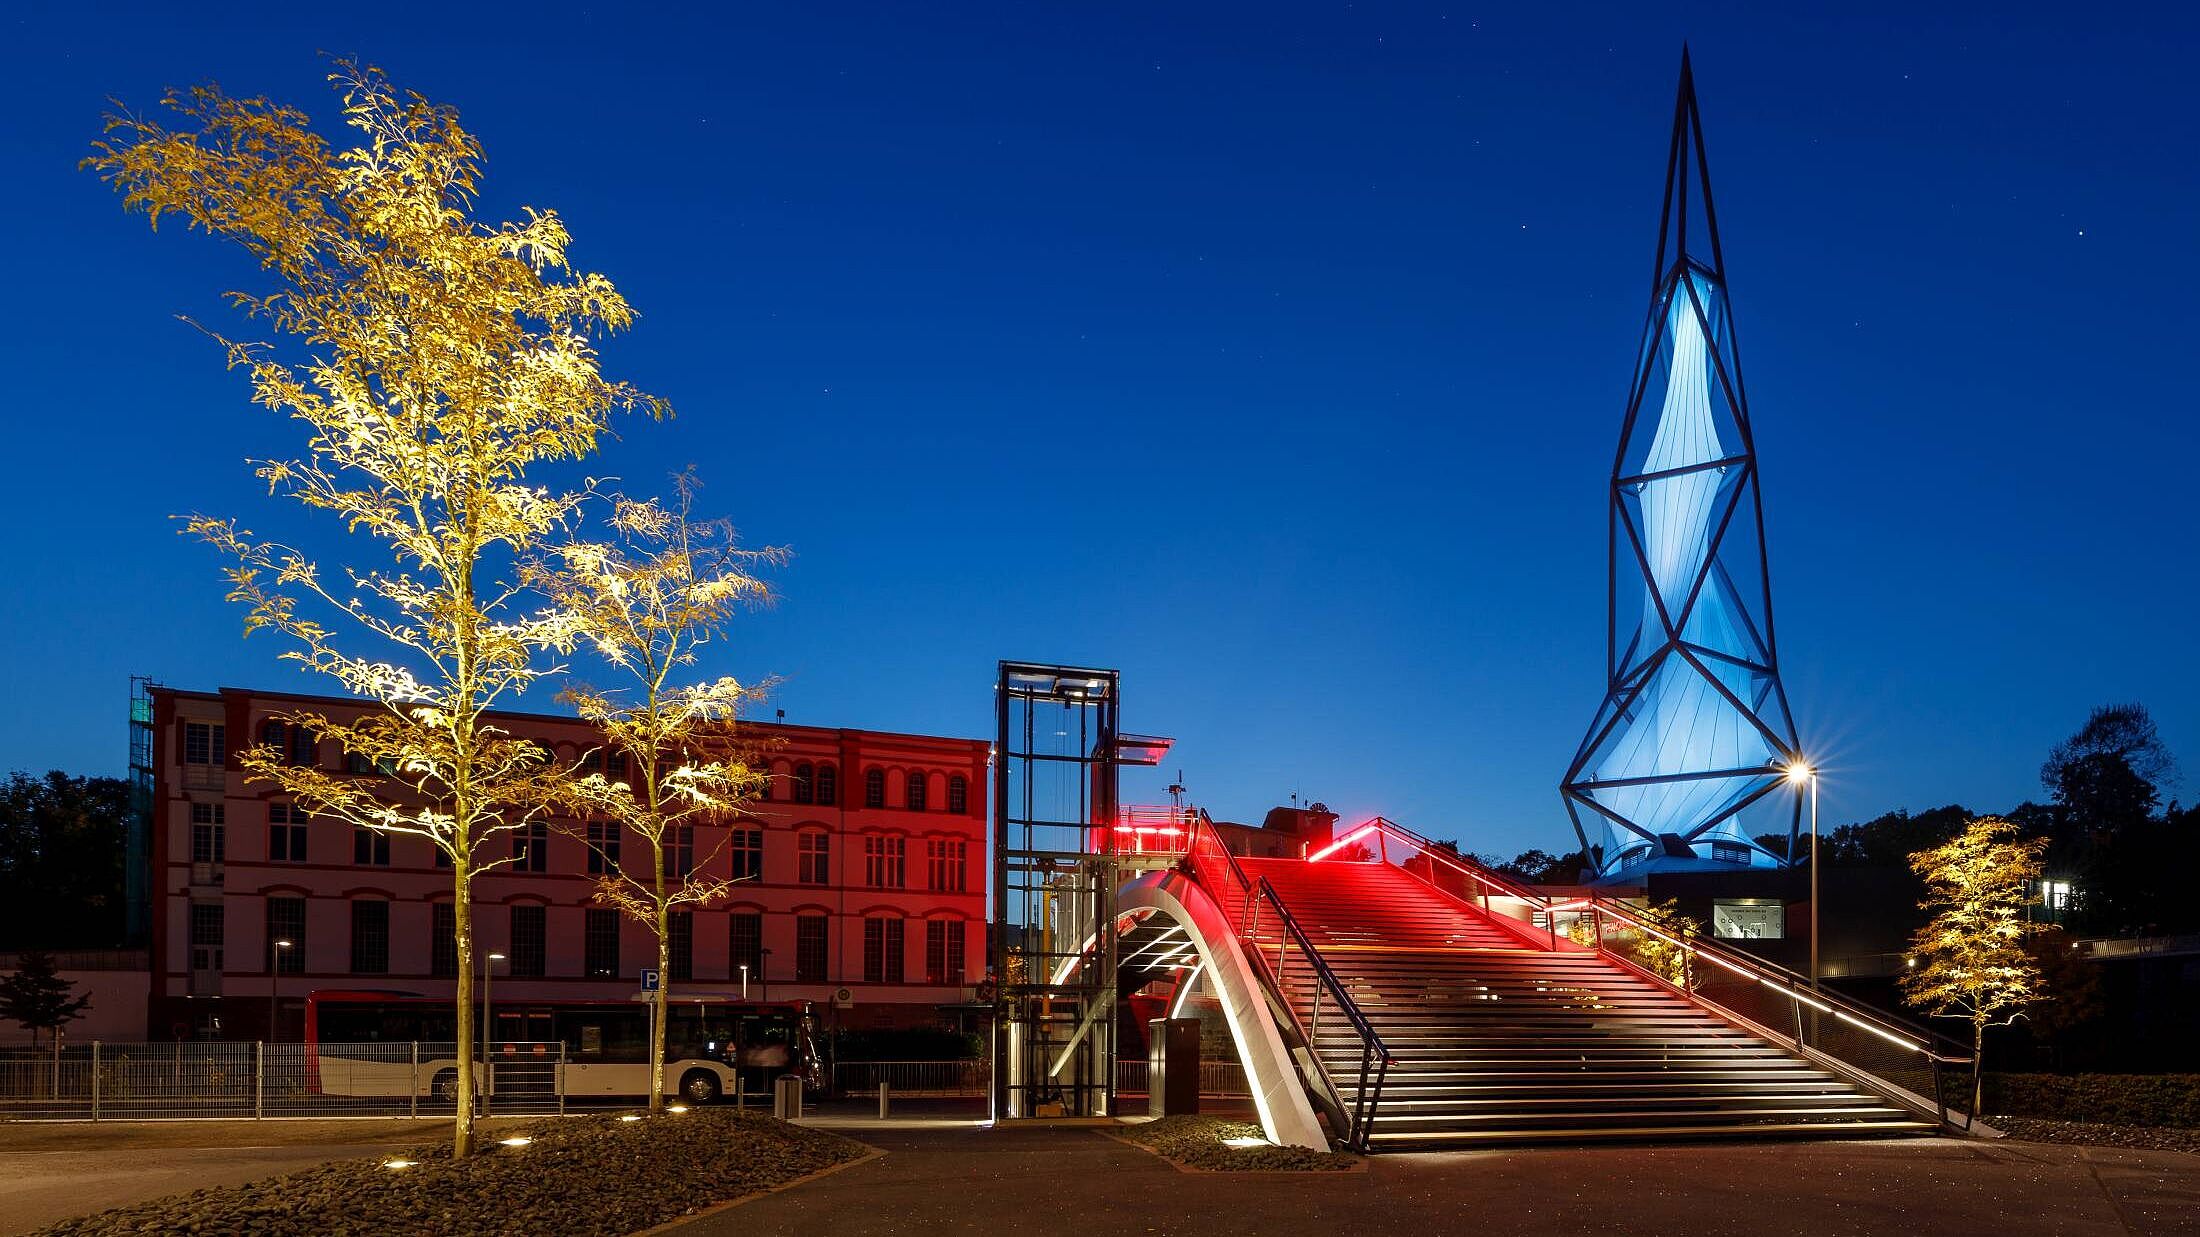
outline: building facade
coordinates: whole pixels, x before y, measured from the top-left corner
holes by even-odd
[[[985,969],[987,743],[977,740],[742,722],[741,738],[769,754],[770,796],[732,821],[696,826],[673,847],[671,861],[737,879],[731,898],[675,916],[668,987],[675,994],[813,1001],[839,1027],[934,1026],[971,1001]],[[232,689],[197,692],[153,689],[149,1036],[298,1039],[308,993],[350,988],[455,997],[450,871],[430,842],[314,819],[266,782],[248,782],[235,753],[270,744],[295,761],[367,779],[378,774],[282,718],[301,707],[348,719],[366,707],[354,701]],[[514,861],[476,878],[474,924],[477,957],[502,953],[492,978],[496,1002],[632,998],[657,955],[648,929],[590,898],[611,837],[577,821],[552,821],[496,838],[497,855]],[[596,732],[573,718],[501,713],[498,724],[570,761],[601,760]]]

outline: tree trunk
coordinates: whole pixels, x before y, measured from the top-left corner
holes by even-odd
[[[1981,1116],[1983,1085],[1983,1033],[1985,1026],[1984,1021],[1974,1021],[1973,1070],[1973,1089],[1970,1114],[1973,1120],[1977,1121]]]
[[[453,1143],[453,1159],[468,1157],[474,1150],[476,1077],[474,1057],[475,1030],[473,996],[474,949],[471,930],[470,871],[465,858],[454,859],[454,941],[456,957],[456,1059],[457,1099]]]
[[[656,924],[658,983],[652,994],[653,1008],[649,1109],[653,1114],[661,1112],[664,1106],[663,1083],[667,1034],[668,990],[670,977],[669,958],[669,911],[660,897],[656,910]]]

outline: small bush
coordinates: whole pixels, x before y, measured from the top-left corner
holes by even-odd
[[[1988,1113],[2066,1121],[2151,1127],[2200,1128],[2200,1074],[2121,1075],[2117,1074],[1989,1074],[1985,1080],[1985,1108]]]

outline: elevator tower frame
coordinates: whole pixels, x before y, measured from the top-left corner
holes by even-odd
[[[1119,674],[1109,670],[1003,660],[996,686],[997,733],[993,757],[994,846],[992,960],[996,997],[993,1109],[996,1118],[1113,1115],[1117,1023],[1115,897],[1122,876],[1105,840],[1119,804]]]

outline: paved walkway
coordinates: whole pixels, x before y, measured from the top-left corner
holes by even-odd
[[[1365,1171],[1342,1174],[1188,1174],[1089,1128],[1020,1126],[997,1130],[948,1125],[863,1130],[852,1123],[843,1131],[888,1152],[856,1167],[682,1224],[678,1237],[764,1237],[776,1234],[860,1237],[921,1233],[1147,1235],[1287,1234],[1392,1237],[1592,1233],[1828,1237],[1857,1233],[1935,1237],[2057,1235],[2200,1234],[2200,1156],[2017,1143],[1919,1140],[1493,1151],[1372,1157]]]

